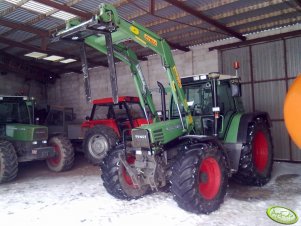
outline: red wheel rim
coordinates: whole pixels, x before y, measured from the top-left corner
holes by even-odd
[[[268,163],[268,144],[267,139],[265,135],[262,131],[258,131],[255,135],[253,143],[253,158],[255,166],[258,172],[262,173],[265,170]]]
[[[52,158],[48,159],[49,163],[54,166],[58,165],[60,163],[61,159],[61,154],[60,147],[56,144],[53,145],[54,149],[54,150],[56,154],[56,156]]]
[[[214,198],[215,198],[219,191],[219,189],[221,185],[221,171],[218,163],[214,158],[210,157],[204,159],[200,165],[199,170],[199,192],[206,200],[210,200]]]
[[[125,167],[122,164],[122,174],[123,178],[127,185],[130,185],[128,186],[134,187],[133,182]],[[133,165],[135,161],[135,157],[133,156],[127,156],[126,161],[127,159],[127,163],[130,165]]]

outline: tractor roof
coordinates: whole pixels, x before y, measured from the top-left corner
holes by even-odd
[[[187,84],[185,83],[201,82],[205,82],[210,80],[209,76],[218,76],[218,80],[237,80],[240,78],[236,76],[222,74],[216,73],[205,73],[207,74],[189,75],[191,76],[182,77],[181,79],[182,83]]]
[[[140,103],[138,97],[128,96],[120,96],[118,99],[119,104],[121,102],[125,102]],[[112,97],[108,97],[108,98],[97,99],[93,100],[93,104],[115,104],[113,103],[113,99]]]

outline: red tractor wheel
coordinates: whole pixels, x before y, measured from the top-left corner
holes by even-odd
[[[273,147],[271,135],[270,130],[263,118],[258,118],[250,123],[248,129],[247,141],[244,145],[242,150],[239,164],[239,168],[237,173],[233,175],[233,179],[237,182],[243,184],[249,185],[262,186],[266,184],[270,180],[273,163]]]
[[[48,159],[46,161],[47,164],[49,169],[55,172],[59,172],[68,170],[72,168],[74,161],[74,151],[71,143],[66,137],[62,136],[55,136],[49,139],[49,145],[53,146],[54,149],[56,153],[56,156]]]
[[[219,208],[224,199],[228,183],[228,175],[225,157],[220,149],[216,146],[212,144],[195,144],[188,147],[184,153],[178,159],[175,163],[172,169],[171,182],[171,191],[173,194],[175,200],[181,208],[194,213],[205,213],[207,214],[214,211]]]
[[[120,149],[115,149],[110,151],[104,159],[103,163],[101,164],[103,184],[107,191],[116,198],[130,200],[139,198],[148,193],[149,189],[149,186],[144,185],[140,187],[135,186],[130,176],[127,171],[126,167],[125,167],[120,159],[120,155],[124,155],[124,150]],[[125,159],[130,166],[135,163],[135,157],[132,155],[127,155]]]
[[[214,198],[218,193],[221,183],[221,172],[220,167],[218,163],[215,158],[211,157],[209,157],[204,159],[200,165],[199,170],[199,192],[205,199],[210,200]]]

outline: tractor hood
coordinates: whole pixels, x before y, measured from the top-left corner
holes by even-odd
[[[17,141],[31,141],[36,140],[34,141],[41,140],[47,140],[48,138],[48,128],[44,126],[37,125],[19,124],[7,124],[5,130],[5,136],[9,139]]]
[[[150,143],[154,143],[165,144],[171,141],[184,134],[184,133],[180,119],[175,119],[173,120],[163,121],[159,123],[157,123],[146,125],[141,126],[133,129],[132,132],[132,143],[133,147],[139,148],[140,147],[145,148],[150,147]]]

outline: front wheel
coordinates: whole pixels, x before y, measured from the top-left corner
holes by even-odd
[[[187,151],[182,154],[175,163],[172,170],[171,181],[171,192],[173,193],[175,201],[177,202],[180,207],[187,211],[199,214],[199,213],[203,213],[207,214],[214,211],[219,208],[224,199],[228,183],[228,176],[225,157],[222,152],[215,146],[211,144],[197,144],[189,146]]]
[[[70,140],[63,136],[59,135],[60,136],[53,136],[49,141],[49,145],[53,146],[54,149],[56,153],[56,156],[48,159],[46,161],[47,164],[49,169],[55,172],[57,172],[66,171],[72,168],[74,161],[74,152],[73,147],[70,141]]]
[[[110,194],[119,199],[123,199],[127,200],[136,199],[141,197],[146,194],[149,190],[149,186],[143,184],[140,188],[135,186],[131,178],[121,160],[119,156],[124,154],[124,150],[120,149],[114,149],[108,153],[108,154],[104,159],[103,163],[101,164],[103,185]],[[130,166],[134,165],[135,161],[135,156],[130,154],[126,154],[125,159]]]
[[[14,147],[9,141],[1,140],[0,143],[0,183],[7,182],[12,180],[15,178],[16,178],[18,171],[18,161],[16,152]]]
[[[271,135],[270,130],[266,122],[262,118],[258,118],[249,124],[248,130],[247,141],[242,150],[241,155],[238,172],[232,176],[234,180],[239,183],[249,185],[262,186],[266,184],[270,180],[273,163],[273,148]]]

